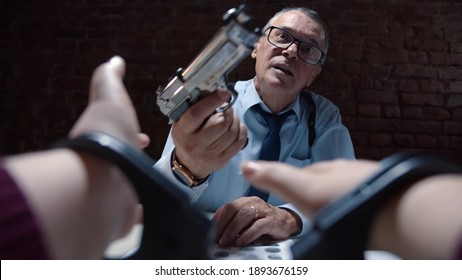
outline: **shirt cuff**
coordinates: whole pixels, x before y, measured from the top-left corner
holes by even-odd
[[[300,218],[301,222],[301,227],[302,227],[300,231],[295,237],[298,237],[303,235],[307,233],[311,227],[312,226],[311,219],[310,219],[307,217],[299,210],[293,205],[289,203],[288,203],[278,206],[278,207],[282,209],[287,209],[291,211],[296,214]]]

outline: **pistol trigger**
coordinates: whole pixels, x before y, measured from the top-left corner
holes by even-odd
[[[237,92],[233,89],[235,88],[228,88],[227,92],[230,94],[230,99],[228,103],[228,104],[219,107],[215,109],[216,114],[217,113],[226,111],[229,108],[233,105],[237,98]]]

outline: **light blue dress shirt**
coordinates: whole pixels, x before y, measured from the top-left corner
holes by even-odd
[[[261,103],[262,108],[269,112],[268,108],[262,102],[255,89],[253,80],[236,82],[235,89],[238,93],[237,99],[232,108],[248,129],[248,143],[246,147],[235,155],[227,165],[211,174],[207,181],[198,186],[190,188],[179,182],[174,176],[171,170],[171,154],[174,148],[173,140],[169,134],[161,157],[154,166],[178,184],[178,186],[190,194],[193,203],[202,209],[208,211],[215,211],[223,205],[247,194],[250,184],[242,175],[240,168],[242,161],[258,159],[262,142],[268,132],[268,128],[262,117],[254,110],[249,110],[253,105]],[[299,167],[303,167],[317,162],[339,158],[354,159],[354,150],[348,130],[341,122],[341,118],[338,108],[326,98],[313,93],[312,97],[316,107],[316,118],[315,127],[317,136],[311,148],[308,144],[308,106],[301,96],[283,112],[293,110],[296,114],[291,114],[286,120],[282,127],[280,134],[281,142],[280,161]],[[308,220],[293,206],[287,203],[274,194],[270,194],[268,202],[273,205],[291,209],[300,215],[304,224],[303,233],[307,228]]]

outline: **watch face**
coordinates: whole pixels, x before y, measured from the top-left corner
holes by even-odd
[[[176,176],[180,179],[181,179],[182,182],[188,186],[192,186],[193,182],[192,181],[187,175],[183,173],[183,171],[174,166],[172,169],[172,170]]]

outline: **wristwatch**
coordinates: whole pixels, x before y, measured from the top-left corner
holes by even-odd
[[[183,183],[189,187],[193,187],[198,185],[205,181],[206,180],[208,176],[204,178],[198,178],[192,174],[190,170],[179,162],[176,158],[176,157],[175,149],[172,153],[172,166],[171,164],[172,171],[175,176],[179,181]]]

